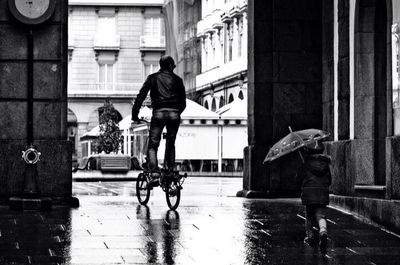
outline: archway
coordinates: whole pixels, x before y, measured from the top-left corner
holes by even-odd
[[[223,107],[225,105],[224,98],[225,97],[221,96],[219,102],[219,108]]]
[[[211,108],[212,111],[216,111],[216,100],[217,99],[213,98]]]
[[[229,103],[233,102],[234,98],[233,94],[230,94],[229,96],[228,103]]]
[[[73,166],[77,166],[77,162],[78,144],[78,125],[77,127],[78,122],[77,118],[75,114],[72,110],[68,108],[67,126],[68,136],[68,140],[71,141],[73,149],[72,150],[72,160]]]

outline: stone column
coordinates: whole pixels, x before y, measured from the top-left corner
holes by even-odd
[[[0,194],[1,200],[20,194],[23,189],[25,164],[21,159],[21,152],[27,148],[28,136],[27,131],[28,117],[27,113],[28,99],[27,91],[29,85],[33,86],[33,143],[41,154],[41,161],[37,164],[38,176],[37,183],[41,195],[53,198],[55,202],[70,198],[72,193],[72,165],[71,144],[67,139],[67,78],[68,42],[67,30],[68,12],[68,1],[57,1],[55,14],[49,21],[33,29],[33,84],[29,84],[27,76],[28,50],[27,26],[19,24],[12,16],[8,8],[7,1],[0,1],[0,80],[2,89],[0,91],[0,123],[2,127],[0,135]]]
[[[295,196],[300,188],[296,186],[294,177],[300,162],[299,154],[294,153],[267,165],[261,164],[271,146],[289,132],[288,125],[294,130],[322,127],[322,75],[321,71],[322,59],[322,29],[322,12],[321,1],[315,0],[295,0],[291,1],[267,0],[265,1],[249,1],[248,8],[249,19],[248,30],[248,62],[248,135],[249,146],[244,149],[244,171],[243,190],[238,192],[238,196],[254,197],[275,196]]]
[[[342,0],[338,2],[338,38],[339,47],[338,54],[338,111],[339,109],[338,118],[339,121],[338,126],[338,140],[345,140],[349,139],[350,130],[349,126],[350,110],[350,87],[349,76],[350,72],[349,43],[349,0]]]

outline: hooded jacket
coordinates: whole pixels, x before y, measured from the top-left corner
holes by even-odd
[[[177,109],[181,113],[185,109],[186,105],[186,99],[185,88],[182,79],[175,74],[171,71],[167,70],[161,70],[157,72],[148,76],[138,94],[134,104],[132,108],[132,119],[138,116],[140,108],[148,93],[150,91],[151,104],[154,110],[164,108]]]
[[[305,161],[300,170],[298,176],[300,182],[301,180],[302,188],[301,198],[303,205],[312,204],[329,205],[329,187],[331,183],[331,174],[329,166],[331,159],[329,156],[322,154],[311,154],[305,156]]]

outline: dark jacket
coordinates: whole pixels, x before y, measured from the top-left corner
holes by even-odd
[[[298,175],[298,181],[301,182],[302,189],[301,198],[303,204],[316,204],[329,205],[329,187],[331,183],[331,174],[329,166],[331,159],[329,156],[322,154],[311,154],[309,155],[305,155],[304,159],[305,159],[304,163],[301,168]]]
[[[154,110],[162,108],[166,108],[177,109],[181,113],[185,109],[186,105],[186,99],[185,88],[182,79],[175,74],[171,71],[165,70],[161,70],[157,72],[148,76],[138,94],[134,104],[132,108],[132,119],[137,117],[141,106],[147,95],[149,90],[150,90],[151,103]]]

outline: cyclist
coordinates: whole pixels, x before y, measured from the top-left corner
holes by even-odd
[[[140,108],[148,93],[150,91],[151,104],[153,109],[150,126],[147,157],[149,158],[148,164],[148,168],[152,173],[152,179],[151,184],[155,185],[160,175],[157,160],[157,153],[161,138],[162,131],[166,126],[166,144],[164,160],[164,168],[168,170],[173,170],[175,162],[175,141],[180,122],[180,115],[186,107],[186,99],[185,88],[182,79],[172,72],[176,66],[172,56],[165,55],[160,58],[159,65],[161,66],[159,71],[148,76],[139,92],[132,108],[132,122],[139,122],[138,115]]]

